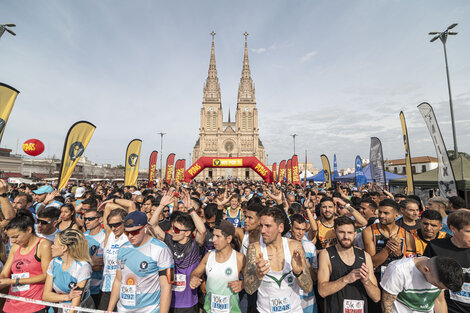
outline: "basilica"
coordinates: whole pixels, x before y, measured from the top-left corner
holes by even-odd
[[[255,89],[250,70],[248,55],[247,33],[245,33],[245,45],[241,77],[239,85],[235,117],[232,122],[229,111],[228,121],[224,121],[220,87],[216,66],[214,38],[215,33],[212,32],[212,43],[208,75],[204,86],[200,121],[199,136],[193,149],[192,164],[201,156],[216,157],[239,157],[256,156],[262,163],[266,162],[264,146],[259,138],[258,119],[258,111],[256,106]],[[261,179],[253,170],[246,168],[210,168],[204,170],[197,179],[208,178],[214,179],[222,177],[226,178],[233,177],[244,179]]]

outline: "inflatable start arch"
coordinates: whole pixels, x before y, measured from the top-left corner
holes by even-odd
[[[263,178],[265,182],[270,183],[274,180],[273,179],[272,173],[264,164],[260,162],[258,158],[254,157],[237,157],[239,158],[232,157],[228,158],[206,157],[200,157],[196,162],[189,167],[184,174],[184,180],[188,182],[195,178],[203,169],[208,168],[251,168],[259,175]]]

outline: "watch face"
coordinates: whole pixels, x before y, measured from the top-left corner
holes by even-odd
[[[214,108],[212,107],[209,108],[210,111],[214,111]]]
[[[249,108],[245,108],[245,111],[248,112],[249,110]]]

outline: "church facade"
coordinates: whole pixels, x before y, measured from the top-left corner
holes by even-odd
[[[193,149],[192,163],[202,156],[217,157],[237,157],[256,156],[262,163],[266,163],[265,150],[259,137],[258,120],[258,111],[256,106],[255,89],[251,76],[248,55],[247,38],[249,34],[245,33],[245,44],[242,71],[238,91],[237,103],[234,122],[231,119],[229,110],[228,121],[223,121],[223,113],[220,86],[217,74],[215,55],[214,34],[212,31],[212,44],[208,74],[203,91],[203,98],[200,119],[199,137]],[[237,177],[243,179],[261,179],[253,170],[246,168],[213,168],[204,170],[196,179],[210,178],[215,179],[220,178]]]

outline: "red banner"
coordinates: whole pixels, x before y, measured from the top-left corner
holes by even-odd
[[[175,182],[179,182],[184,180],[185,164],[185,160],[183,159],[179,159],[181,160],[177,160],[175,167]]]
[[[157,151],[153,151],[150,156],[149,161],[149,173],[148,184],[149,188],[152,188],[154,186],[154,182],[156,169],[156,165],[158,158],[158,153]]]
[[[287,161],[283,160],[280,162],[279,169],[279,174],[278,181],[282,183],[283,183],[286,177],[286,162]]]
[[[292,159],[289,159],[287,162],[286,166],[287,178],[287,183],[290,184],[292,183]]]
[[[166,183],[170,184],[172,180],[175,159],[175,155],[176,154],[172,153],[168,155],[166,165],[166,176],[165,174],[166,180],[165,178]]]
[[[301,182],[299,172],[299,168],[298,159],[297,155],[293,155],[291,164],[292,168],[292,181],[294,185],[301,185]]]
[[[276,183],[277,183],[277,163],[273,163],[272,167],[273,177],[273,182]]]

